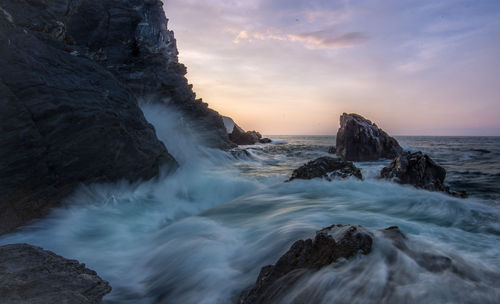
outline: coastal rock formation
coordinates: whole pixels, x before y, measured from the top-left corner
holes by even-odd
[[[220,115],[196,98],[185,77],[186,68],[178,62],[176,43],[172,32],[168,30],[162,2],[154,0],[60,0],[56,1],[38,0],[3,0],[0,4],[0,104],[0,215],[0,235],[30,220],[44,215],[49,207],[56,206],[81,183],[110,182],[125,179],[132,181],[149,179],[157,176],[161,167],[171,171],[176,169],[177,163],[156,136],[154,129],[145,119],[138,104],[155,102],[174,108],[183,115],[180,119],[194,121],[193,129],[200,129],[206,145],[224,149],[236,146],[229,141]]]
[[[230,140],[234,143],[238,145],[252,145],[258,143],[270,143],[273,141],[268,138],[262,138],[262,136],[259,132],[255,131],[249,131],[245,132],[242,128],[237,125],[232,118],[223,116],[224,125],[227,131]]]
[[[450,190],[451,189],[443,184],[446,176],[446,170],[437,164],[426,154],[420,152],[406,152],[392,160],[390,164],[382,169],[380,174],[381,178],[392,179],[398,183],[403,184],[410,184],[416,187],[432,191],[441,191],[457,197],[467,197],[466,192],[457,192]]]
[[[332,146],[328,148],[328,153],[331,154],[336,154],[336,147],[334,146]]]
[[[352,162],[344,161],[338,158],[326,157],[320,157],[320,158],[313,160],[293,171],[292,176],[286,181],[291,181],[295,179],[303,179],[324,178],[330,181],[334,178],[347,178],[353,176],[359,179],[362,179],[362,175],[361,172]]]
[[[340,118],[340,127],[337,133],[336,140],[336,154],[344,160],[355,161],[373,161],[382,158],[392,159],[402,153],[402,149],[396,140],[381,129],[377,127],[377,125],[357,114],[349,114],[343,113]]]
[[[41,248],[25,244],[12,244],[10,245],[0,246],[0,302],[6,304],[13,303],[30,303],[35,304],[58,303],[93,304],[101,303],[103,296],[110,292],[111,288],[108,283],[100,278],[95,271],[89,269],[75,260],[69,260]]]
[[[255,131],[244,131],[239,127],[235,124],[233,130],[229,135],[230,140],[234,143],[238,145],[252,145],[258,143],[271,143],[272,141],[271,139],[267,138],[262,138],[262,136],[259,132]]]
[[[278,261],[275,265],[266,266],[262,268],[255,285],[251,289],[244,291],[240,297],[239,304],[264,303],[274,303],[274,301],[291,289],[296,282],[308,271],[316,271],[342,258],[348,259],[354,256],[359,252],[366,255],[370,253],[372,248],[372,234],[367,230],[361,226],[349,225],[345,226],[341,225],[333,225],[316,232],[314,239],[300,240],[294,243],[291,247]]]

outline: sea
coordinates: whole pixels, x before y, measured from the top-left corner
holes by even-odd
[[[103,299],[108,303],[237,303],[241,292],[254,284],[262,267],[276,262],[296,240],[314,237],[316,231],[333,224],[357,224],[370,229],[374,235],[373,252],[335,263],[303,278],[294,289],[276,303],[294,303],[306,295],[309,303],[500,303],[500,137],[396,137],[404,150],[424,152],[447,170],[446,184],[456,191],[464,190],[470,195],[466,200],[378,179],[380,171],[390,160],[354,163],[362,170],[363,181],[352,179],[327,181],[322,179],[285,181],[297,167],[318,157],[329,156],[328,148],[335,145],[335,136],[269,136],[273,143],[239,147],[247,152],[232,153],[209,148],[199,143],[207,137],[193,131],[190,124],[178,118],[176,114],[154,106],[144,106],[144,113],[179,164],[179,169],[172,175],[161,175],[158,179],[131,184],[127,182],[81,186],[60,208],[54,209],[46,218],[32,222],[13,233],[0,237],[0,244],[29,243],[84,263],[110,283],[114,290]],[[414,256],[406,254],[381,237],[378,229],[397,225],[407,237],[408,246],[424,254],[445,256],[451,259],[453,266],[445,270],[426,267]]]

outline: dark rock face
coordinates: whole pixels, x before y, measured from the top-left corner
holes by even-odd
[[[259,142],[264,144],[269,143],[270,143],[273,141],[269,138],[261,138],[259,141]]]
[[[50,252],[37,247],[26,244],[13,244],[0,247],[0,298],[2,303],[31,303],[35,304],[56,303],[94,304],[101,303],[102,297],[111,291],[109,284],[98,276],[96,272],[87,268],[75,260],[69,260]]]
[[[340,118],[340,127],[337,133],[336,142],[336,154],[345,160],[354,161],[373,161],[382,158],[392,159],[402,153],[402,149],[396,140],[390,136],[375,124],[368,120],[357,114],[349,114],[343,113]]]
[[[235,125],[232,132],[229,135],[229,139],[233,142],[238,145],[252,145],[258,142],[262,137],[262,136],[259,132],[253,131],[249,131],[245,132],[240,128],[236,125]]]
[[[325,266],[332,264],[340,258],[348,259],[360,252],[365,255],[370,253],[373,241],[371,233],[362,227],[351,225],[346,226],[340,225],[332,225],[317,232],[314,239],[300,240],[294,243],[288,251],[280,258],[276,264],[263,267],[254,286],[241,294],[239,304],[262,303],[274,303],[274,300],[279,299],[281,295],[286,294],[301,277],[309,271],[316,271]]]
[[[126,48],[129,42],[122,34],[128,31],[135,32],[140,20],[134,7],[126,1],[88,1],[2,0],[0,14],[0,129],[0,221],[0,234],[6,232],[30,219],[42,216],[49,207],[55,206],[80,183],[107,182],[123,179],[134,180],[151,178],[157,175],[161,166],[173,171],[177,166],[176,162],[157,138],[154,129],[145,119],[129,83],[120,77],[126,77],[124,72],[118,76],[118,68],[127,69],[126,62],[118,63],[113,57],[132,56]],[[119,26],[107,23],[111,15],[122,21]],[[134,70],[134,65],[128,62],[129,73]],[[105,40],[100,31],[107,29]],[[106,46],[99,44],[106,40]],[[98,45],[99,52],[93,52]]]
[[[362,179],[362,175],[361,172],[353,163],[341,160],[341,159],[329,157],[321,157],[317,159],[312,161],[311,161],[295,170],[292,175],[288,181],[291,181],[295,179],[303,179],[324,178],[330,181],[333,178],[346,178],[353,176],[359,179]]]
[[[331,146],[330,148],[329,146],[328,153],[331,154],[336,154],[336,148],[335,146]]]
[[[392,179],[401,184],[410,184],[416,187],[432,191],[441,191],[457,197],[467,197],[466,192],[456,192],[451,190],[443,184],[446,176],[446,170],[437,164],[427,155],[420,152],[404,152],[403,154],[395,158],[389,165],[382,169],[381,174],[381,178]]]
[[[161,103],[174,107],[183,115],[182,119],[191,120],[195,129],[205,136],[203,144],[216,148],[227,149],[235,146],[228,139],[221,116],[200,99],[197,99],[185,76],[187,70],[185,66],[178,62],[178,52],[173,32],[167,29],[168,23],[163,10],[163,2],[156,0],[85,0],[78,2],[67,0],[70,11],[67,16],[66,29],[66,34],[78,47],[79,56],[91,58],[115,75],[122,83],[126,84],[140,101],[147,103]]]

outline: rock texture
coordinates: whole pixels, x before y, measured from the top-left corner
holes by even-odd
[[[373,161],[382,158],[392,159],[402,153],[402,149],[396,140],[381,129],[377,127],[377,125],[357,114],[349,114],[343,113],[340,118],[340,127],[337,133],[336,140],[336,154],[344,160],[355,161]]]
[[[157,175],[161,166],[173,171],[177,166],[176,162],[157,138],[154,129],[145,119],[139,107],[132,83],[125,78],[136,69],[133,63],[126,60],[133,57],[130,47],[134,44],[126,35],[139,31],[141,16],[133,3],[128,1],[14,0],[1,0],[0,8],[0,168],[0,234],[44,214],[48,207],[55,206],[80,183],[107,182],[123,179],[134,180],[151,178]],[[139,1],[143,7],[160,9],[159,4],[154,1]]]
[[[380,176],[386,179],[392,179],[401,184],[410,184],[416,187],[432,191],[441,191],[457,197],[467,197],[466,192],[458,192],[452,191],[449,187],[444,185],[444,181],[446,176],[446,170],[434,162],[428,155],[421,152],[404,152],[403,154],[397,157],[387,166],[382,169]]]
[[[303,179],[324,178],[330,181],[334,178],[347,178],[353,176],[359,179],[362,179],[362,175],[360,170],[351,162],[344,161],[338,158],[326,157],[320,157],[320,158],[313,160],[293,171],[292,176],[286,181],[291,181],[295,179]]]
[[[300,240],[294,243],[288,251],[280,258],[276,264],[263,267],[254,286],[250,289],[242,293],[239,300],[239,304],[262,303],[273,303],[289,290],[293,288],[293,284],[299,280],[308,271],[316,271],[342,258],[348,259],[354,256],[359,252],[365,255],[371,253],[372,243],[372,234],[361,226],[347,225],[332,225],[317,232],[314,239]]]
[[[101,303],[102,297],[111,291],[111,287],[97,275],[95,271],[89,269],[75,260],[69,260],[41,248],[25,244],[13,244],[11,245],[0,246],[0,302],[5,304],[16,303],[44,304],[49,303],[94,304]]]

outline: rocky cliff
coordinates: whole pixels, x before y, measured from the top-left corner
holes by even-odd
[[[154,128],[147,122],[139,106],[140,102],[154,102],[166,104],[179,110],[184,119],[191,119],[210,136],[206,140],[206,144],[220,148],[231,147],[221,117],[199,100],[195,96],[185,77],[186,69],[177,59],[177,50],[172,32],[168,28],[161,1],[140,0],[0,0],[0,234],[44,214],[49,207],[55,206],[80,183],[107,182],[123,179],[134,180],[149,179],[157,175],[162,166],[168,170],[174,170],[178,165],[156,136]]]

